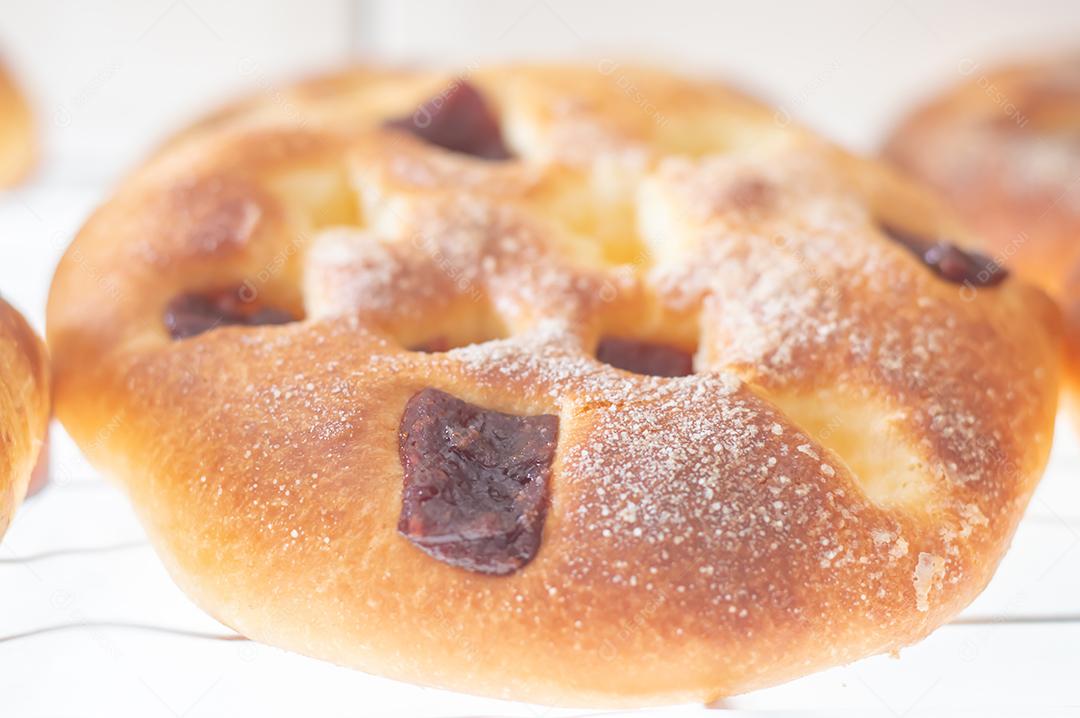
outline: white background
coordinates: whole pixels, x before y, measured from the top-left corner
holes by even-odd
[[[903,108],[935,87],[957,79],[960,63],[1053,51],[1080,37],[1080,4],[1064,0],[1016,2],[832,1],[815,3],[676,0],[652,3],[553,0],[436,2],[196,0],[0,1],[0,47],[34,98],[43,137],[43,162],[31,183],[0,197],[0,288],[41,329],[48,281],[59,255],[88,212],[106,196],[111,183],[158,139],[228,96],[355,59],[464,65],[504,57],[610,57],[650,60],[699,73],[730,77],[820,130],[857,149],[872,150]],[[230,633],[201,614],[168,581],[119,492],[102,482],[61,434],[55,448],[54,486],[24,507],[0,547],[0,716],[67,715],[193,716],[248,713],[263,715],[553,715],[569,713],[422,689],[349,671],[247,642],[215,640]],[[897,659],[882,656],[726,702],[725,707],[748,710],[857,708],[887,715],[914,715],[970,707],[1025,714],[1038,708],[1080,706],[1080,451],[1075,432],[1062,421],[1052,465],[995,581],[963,616],[971,623],[947,626]],[[178,636],[163,629],[211,634]]]

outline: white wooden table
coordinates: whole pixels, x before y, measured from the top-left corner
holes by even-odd
[[[430,4],[334,0],[288,3],[117,0],[89,11],[83,3],[0,0],[0,35],[35,88],[46,131],[45,165],[33,183],[0,197],[0,288],[41,330],[48,284],[59,253],[120,172],[171,126],[239,86],[266,86],[279,76],[341,61],[358,49],[378,56],[464,63],[512,54],[642,54],[696,67],[739,71],[789,109],[850,144],[871,147],[898,107],[923,87],[930,72],[999,41],[1018,47],[1010,28],[1075,37],[1080,15],[1058,0],[940,9],[919,1],[828,2],[832,19],[772,1],[757,9],[747,4],[678,0],[663,3],[666,13],[643,13],[639,4],[544,2]],[[228,630],[200,612],[171,584],[121,493],[98,477],[56,426],[52,486],[24,506],[0,546],[0,716],[419,715],[570,715],[576,713],[481,699],[368,676],[235,638]],[[960,619],[896,658],[881,656],[728,701],[721,707],[748,712],[847,709],[884,715],[948,715],[963,707],[982,715],[1080,712],[1080,435],[1062,421],[1049,470],[993,583]],[[778,26],[776,15],[788,11],[799,17]],[[678,711],[697,714],[705,709],[691,705]]]

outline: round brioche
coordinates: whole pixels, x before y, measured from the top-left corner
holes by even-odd
[[[8,187],[15,184],[25,176],[33,164],[35,153],[33,123],[30,108],[22,93],[4,67],[0,62],[0,188]]]
[[[44,457],[43,445],[45,438],[50,406],[48,364],[44,344],[15,309],[0,298],[0,538],[7,529],[14,513],[26,495],[40,455]]]
[[[987,584],[1048,459],[1058,388],[1059,327],[1055,307],[1041,292],[1002,274],[961,281],[885,232],[938,233],[964,245],[974,239],[932,200],[876,163],[847,155],[722,86],[604,62],[599,68],[507,67],[473,71],[466,83],[449,74],[359,69],[272,92],[233,106],[174,139],[129,178],[84,226],[58,268],[47,308],[60,418],[92,461],[123,484],[173,578],[202,608],[250,638],[382,675],[470,692],[546,703],[624,705],[715,699],[910,644],[950,619]],[[489,563],[423,543],[409,513],[415,464],[450,473],[424,442],[460,439],[448,416],[477,410],[527,417],[544,441],[558,420],[540,542],[523,560]],[[632,374],[595,358],[606,336],[694,352],[695,374],[673,377]],[[236,326],[198,326],[207,305]]]
[[[969,60],[958,66],[965,79],[917,109],[899,125],[886,146],[885,155],[908,173],[938,189],[974,229],[986,250],[1030,281],[1042,287],[1061,303],[1066,318],[1068,387],[1076,408],[1080,410],[1080,240],[1080,95],[1080,55],[986,69]]]

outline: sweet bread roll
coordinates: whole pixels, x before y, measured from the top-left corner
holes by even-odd
[[[560,704],[635,705],[716,698],[908,645],[948,620],[986,586],[1047,461],[1058,393],[1059,320],[1047,297],[963,246],[975,239],[930,199],[874,162],[849,156],[799,129],[776,123],[770,110],[719,85],[621,66],[486,68],[468,76],[360,69],[278,90],[233,106],[176,138],[131,176],[83,228],[57,270],[48,309],[60,418],[96,465],[122,482],[173,578],[205,610],[252,639],[394,678],[500,697]]]
[[[1048,292],[1061,303],[1065,315],[1069,349],[1067,363],[1071,398],[1080,407],[1080,212],[1080,55],[996,68],[986,68],[967,60],[958,69],[968,78],[925,104],[901,123],[886,146],[886,154],[896,165],[939,190],[975,229],[984,250]]]
[[[43,448],[50,407],[48,363],[44,344],[15,309],[0,298],[0,538],[6,530],[16,509],[24,498],[32,481],[32,475],[43,476],[43,468],[47,459]]]
[[[23,178],[33,164],[35,152],[32,116],[29,106],[18,88],[0,61],[0,189],[13,185]]]

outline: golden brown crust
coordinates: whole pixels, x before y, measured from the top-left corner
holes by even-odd
[[[0,299],[0,538],[6,530],[16,509],[25,497],[34,467],[43,449],[50,407],[48,362],[44,344],[15,309]]]
[[[779,126],[768,109],[715,85],[617,65],[592,69],[516,67],[477,71],[470,78],[493,103],[519,162],[492,163],[450,153],[377,125],[410,110],[455,80],[446,75],[360,70],[252,100],[177,138],[139,170],[87,223],[58,268],[49,302],[49,342],[55,354],[59,416],[93,462],[123,482],[174,578],[205,610],[254,639],[391,677],[492,695],[565,704],[639,704],[706,699],[752,689],[916,641],[950,618],[983,588],[1003,553],[1047,459],[1057,404],[1058,316],[1045,296],[1014,278],[987,290],[945,283],[880,231],[882,220],[972,241],[932,200],[874,163],[851,157],[794,128]],[[396,432],[407,399],[429,385],[493,410],[561,417],[543,541],[536,559],[509,577],[483,576],[437,562],[396,533],[402,480]],[[162,310],[179,293],[239,284],[257,300],[305,314],[304,321],[277,327],[230,327],[171,343],[163,327]],[[651,338],[698,350],[698,374],[674,379],[628,375],[590,356],[602,334]],[[441,334],[460,347],[423,355],[403,348]]]
[[[986,249],[1051,294],[1063,307],[1068,338],[1067,369],[1071,398],[1080,405],[1080,242],[1076,241],[1080,231],[1080,54],[989,69],[970,63],[959,67],[968,78],[917,109],[898,127],[886,146],[886,156],[906,171],[938,189],[977,232]]]
[[[8,187],[22,180],[33,165],[36,152],[35,147],[32,115],[29,106],[20,90],[6,70],[0,62],[0,188]]]

